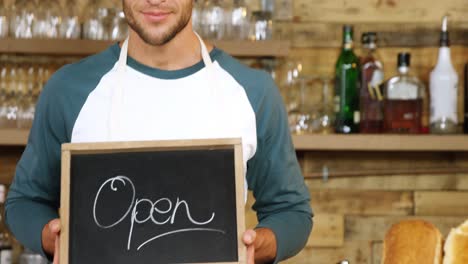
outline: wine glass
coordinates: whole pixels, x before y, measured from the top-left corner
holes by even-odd
[[[37,6],[37,7],[33,24],[33,38],[56,38],[59,36],[60,28],[60,23],[62,19],[60,6],[57,0],[40,0],[41,2]]]
[[[223,4],[223,0],[207,0],[204,4],[202,14],[202,18],[201,22],[202,30],[203,35],[205,38],[218,40],[223,39],[225,35],[226,17],[226,10]]]
[[[128,34],[128,25],[126,20],[125,15],[122,9],[115,8],[113,11],[113,15],[112,24],[110,31],[110,39],[113,40],[121,40],[126,38]]]
[[[11,36],[15,38],[33,38],[33,22],[34,22],[36,6],[34,1],[28,0],[16,0],[13,5],[9,23]]]
[[[201,22],[203,8],[203,4],[204,4],[203,0],[195,0],[194,3],[194,5],[192,11],[192,23],[193,31],[198,32],[196,33],[202,34]]]
[[[63,12],[62,21],[60,26],[60,30],[59,34],[61,38],[68,39],[79,39],[81,35],[81,27],[78,14],[76,2],[73,0],[68,0],[68,3],[62,7]]]
[[[7,36],[8,34],[8,13],[3,0],[0,0],[0,37],[3,38]]]
[[[84,36],[86,39],[99,40],[109,40],[109,33],[108,28],[111,23],[112,17],[110,14],[110,10],[104,1],[98,0],[94,0],[87,6],[86,17],[85,22],[83,28],[84,32]]]
[[[249,35],[250,15],[248,7],[245,0],[235,0],[227,18],[229,20],[226,24],[227,28],[227,39],[238,39],[243,40],[247,39]]]

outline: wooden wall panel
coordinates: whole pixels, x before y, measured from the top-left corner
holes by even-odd
[[[400,192],[378,191],[342,190],[311,190],[312,202],[313,211],[318,214],[324,213],[331,214],[358,215],[409,215],[413,213],[413,201],[412,192]]]
[[[327,166],[330,172],[351,171],[359,172],[362,171],[375,171],[381,173],[388,171],[388,174],[391,175],[393,171],[410,171],[427,169],[429,174],[432,168],[436,169],[447,168],[453,168],[458,165],[455,154],[451,153],[415,152],[402,153],[388,152],[359,152],[317,151],[315,152],[307,152],[305,155],[304,165],[303,169],[306,176],[311,173],[322,172],[323,166]]]
[[[432,25],[415,23],[400,25],[389,23],[353,23],[354,29],[354,43],[356,47],[361,47],[361,39],[362,33],[371,31],[377,33],[378,37],[378,45],[380,48],[393,47],[438,47],[440,35],[440,25]],[[314,23],[292,23],[285,25],[281,25],[281,27],[289,28],[292,46],[298,48],[340,48],[342,45],[342,24],[313,22]],[[463,45],[468,45],[468,23],[449,23],[451,46]]]
[[[343,215],[335,214],[316,214],[314,217],[314,226],[311,234],[307,243],[307,247],[339,247],[343,246],[344,240],[344,219]]]
[[[346,241],[343,247],[336,248],[334,247],[326,248],[322,248],[308,247],[303,250],[296,256],[282,263],[291,264],[334,264],[346,259],[353,264],[365,264],[370,263],[371,257],[371,250],[372,250],[370,242],[356,241]]]
[[[415,214],[418,215],[445,216],[465,216],[468,220],[468,192],[415,192],[414,198],[415,208]]]
[[[467,219],[464,217],[446,217],[448,216],[440,217],[429,216],[393,217],[394,216],[376,217],[348,216],[345,219],[345,241],[382,241],[386,233],[392,225],[406,219],[423,219],[435,225],[440,231],[445,238],[449,234],[450,229],[459,225]]]
[[[16,167],[16,163],[18,162],[23,149],[22,147],[4,147],[0,146],[0,184],[5,184],[9,185],[13,179],[14,173]]]
[[[465,0],[448,0],[444,1],[426,0],[351,0],[331,0],[327,1],[319,0],[294,0],[294,11],[295,21],[308,21],[317,22],[340,23],[353,21],[356,22],[381,22],[404,23],[418,22],[423,23],[438,23],[443,15],[449,14],[454,21],[467,21],[468,6]]]
[[[381,241],[373,241],[372,243],[371,262],[369,263],[374,264],[381,264],[383,247],[383,242]]]
[[[468,174],[442,174],[438,175],[400,175],[378,176],[368,176],[344,178],[334,178],[324,181],[321,179],[306,180],[306,183],[311,191],[326,189],[334,189],[341,190],[345,189],[360,190],[468,190]]]
[[[322,247],[331,247],[329,246],[337,247],[342,246],[344,242],[344,218],[342,214],[338,214],[320,213],[315,212],[314,221],[314,225],[313,230],[308,242],[307,241],[307,246]],[[257,219],[256,214],[251,208],[254,202],[255,201],[251,192],[249,192],[247,203],[245,208],[246,226],[248,228],[254,228],[258,223]]]

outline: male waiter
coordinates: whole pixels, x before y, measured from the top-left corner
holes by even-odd
[[[11,230],[24,245],[57,261],[60,226],[57,211],[60,205],[60,156],[62,143],[116,141],[227,138],[237,137],[242,138],[244,165],[248,187],[252,190],[256,200],[253,208],[257,213],[259,224],[255,229],[246,231],[242,239],[246,245],[249,263],[276,263],[294,255],[305,245],[312,226],[312,214],[309,202],[310,198],[298,165],[288,128],[287,117],[278,91],[273,81],[266,73],[248,68],[217,48],[205,43],[193,32],[191,20],[193,0],[123,0],[124,11],[130,26],[129,38],[120,46],[116,44],[101,53],[60,69],[49,81],[39,99],[35,118],[26,149],[17,167],[6,205],[6,220]]]

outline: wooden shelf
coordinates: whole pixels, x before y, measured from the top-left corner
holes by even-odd
[[[55,39],[15,39],[7,38],[5,39],[0,39],[0,53],[21,54],[56,55],[84,56],[94,54],[104,50],[116,41],[75,40]],[[234,56],[245,57],[282,57],[288,55],[290,47],[289,41],[261,41],[257,42],[245,41],[211,41],[214,45]]]
[[[459,152],[468,151],[468,136],[464,135],[295,135],[293,140],[296,150],[323,151],[412,151],[444,151]]]
[[[437,135],[335,135],[294,135],[293,140],[296,150],[301,151],[393,151],[397,152],[406,151],[424,151],[441,152],[445,151],[456,152],[468,152],[468,136],[464,135],[445,135],[441,136]],[[29,133],[29,130],[11,129],[0,129],[0,146],[10,146],[15,145],[22,146],[26,145]]]
[[[27,142],[29,134],[29,130],[21,129],[0,129],[0,146],[25,146]]]

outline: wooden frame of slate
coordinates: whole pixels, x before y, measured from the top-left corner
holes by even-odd
[[[103,264],[138,263],[246,263],[246,249],[242,241],[242,235],[245,230],[244,207],[244,178],[241,139],[210,139],[208,140],[187,140],[143,142],[79,143],[62,145],[61,215],[60,264],[99,263]]]

